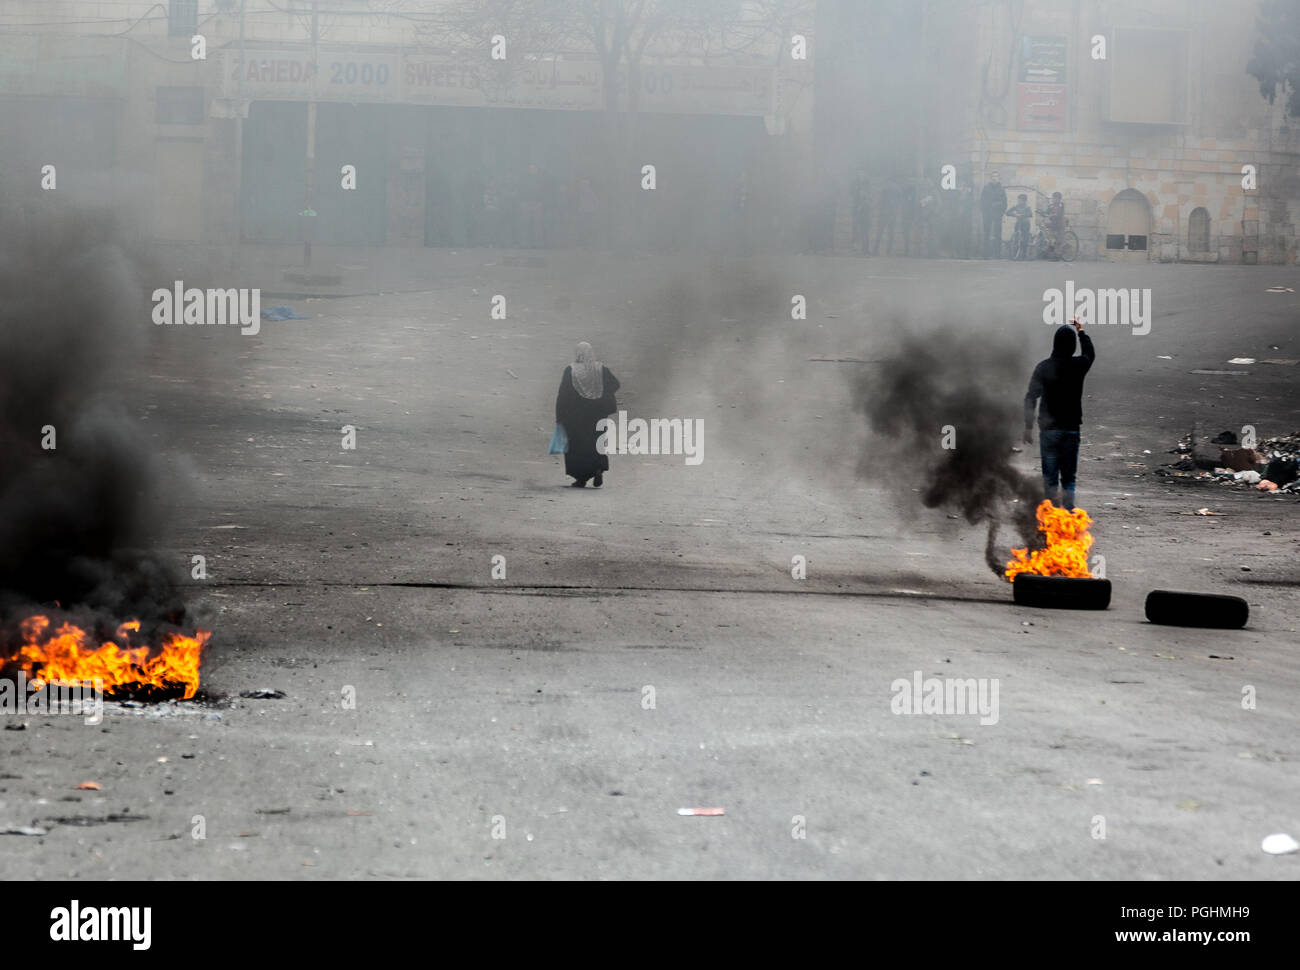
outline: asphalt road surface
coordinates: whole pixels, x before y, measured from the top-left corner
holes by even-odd
[[[1300,507],[1295,498],[1156,477],[1181,434],[1256,426],[1261,437],[1300,430],[1300,365],[1228,366],[1229,358],[1300,358],[1299,303],[1296,268],[1025,264],[881,259],[724,259],[551,252],[529,267],[482,250],[410,292],[288,302],[311,319],[266,323],[255,338],[231,328],[156,328],[150,354],[121,379],[133,409],[172,461],[174,509],[161,542],[180,564],[205,555],[208,579],[192,581],[193,606],[215,633],[202,680],[209,702],[110,708],[99,726],[71,716],[6,717],[0,736],[0,828],[46,832],[0,835],[0,873],[16,879],[437,878],[1297,879],[1300,855],[1268,856],[1260,840],[1278,831],[1300,838]],[[1152,328],[1093,327],[1099,359],[1087,383],[1078,503],[1089,510],[1115,596],[1106,613],[1025,610],[983,562],[983,532],[919,504],[916,456],[866,441],[848,389],[905,327],[973,332],[1023,355],[1024,378],[1004,393],[1018,401],[1033,364],[1051,349],[1042,292],[1072,279],[1077,286],[1151,288]],[[615,456],[604,489],[567,489],[559,458],[546,455],[558,378],[581,338],[622,380],[620,403],[636,414],[703,418],[705,458]],[[1233,593],[1250,601],[1250,626],[1233,633],[1151,626],[1142,616],[1143,597],[1154,587]],[[893,681],[916,676],[997,681],[998,716],[892,713]],[[792,296],[807,298],[807,320],[789,319]],[[679,808],[723,808],[722,817],[680,816]],[[282,699],[240,698],[258,687],[284,691]],[[1192,375],[1193,369],[1246,369],[1247,375]],[[806,557],[807,578],[792,578],[794,556]],[[506,297],[505,320],[490,315],[496,294]],[[342,426],[355,427],[356,449],[344,450]],[[1015,459],[1036,474],[1036,447]]]

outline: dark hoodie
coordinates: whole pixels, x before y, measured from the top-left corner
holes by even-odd
[[[989,182],[984,188],[980,197],[980,202],[982,210],[995,216],[1003,214],[1008,207],[1007,196],[1004,188],[1000,182]]]
[[[1095,359],[1095,351],[1088,333],[1079,333],[1079,341],[1082,346],[1081,356],[1075,357],[1076,333],[1072,326],[1062,325],[1055,331],[1052,355],[1038,364],[1033,372],[1025,399],[1025,428],[1032,428],[1036,404],[1042,399],[1038,420],[1040,430],[1063,430],[1076,431],[1080,429],[1082,414],[1081,402],[1083,381]]]

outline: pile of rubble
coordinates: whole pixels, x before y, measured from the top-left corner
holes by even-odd
[[[1194,433],[1179,441],[1177,448],[1168,452],[1178,456],[1177,460],[1156,470],[1157,476],[1210,481],[1233,487],[1254,487],[1257,491],[1300,494],[1300,432],[1267,439],[1250,448],[1241,446],[1234,432],[1225,431],[1210,440],[1198,440]]]

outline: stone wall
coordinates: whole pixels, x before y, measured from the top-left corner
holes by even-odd
[[[1300,198],[1300,119],[1286,119],[1281,101],[1269,106],[1246,71],[1255,39],[1254,4],[1248,0],[1208,3],[1197,0],[1153,0],[1140,10],[1113,0],[1088,0],[1072,5],[1033,0],[1024,4],[1022,21],[1013,25],[999,4],[984,9],[976,35],[980,50],[974,64],[987,65],[994,77],[981,76],[972,105],[965,155],[981,184],[993,168],[1001,171],[1003,184],[1031,185],[1048,194],[1061,190],[1067,204],[1067,215],[1081,240],[1081,258],[1109,258],[1105,243],[1107,212],[1116,195],[1131,188],[1146,198],[1151,212],[1150,260],[1293,263],[1297,252],[1296,216]],[[1111,91],[1112,59],[1094,59],[1094,37],[1101,35],[1113,43],[1115,27],[1148,27],[1187,32],[1186,123],[1153,125],[1111,121],[1111,99],[1124,97],[1124,91]],[[1016,131],[1017,58],[1005,56],[1013,34],[1021,36],[1054,35],[1068,38],[1066,130],[1057,132]],[[1192,253],[1189,248],[1188,221],[1197,207],[1208,211],[1210,227],[1209,253]],[[1255,188],[1243,187],[1243,166],[1254,166]],[[1182,77],[1153,77],[1153,84],[1182,84]]]

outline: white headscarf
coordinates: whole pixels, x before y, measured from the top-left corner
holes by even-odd
[[[594,350],[588,342],[582,342],[577,345],[575,360],[571,367],[573,385],[578,394],[587,399],[597,400],[603,397],[603,364],[594,359]]]

